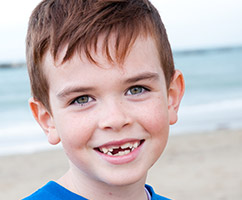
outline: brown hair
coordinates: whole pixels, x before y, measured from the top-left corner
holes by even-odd
[[[122,63],[136,39],[140,35],[151,35],[155,40],[160,57],[160,61],[165,75],[167,87],[168,88],[174,72],[174,66],[172,53],[165,29],[158,12],[148,0],[44,0],[34,10],[30,18],[26,42],[26,51],[27,63],[30,79],[32,93],[33,97],[37,99],[50,111],[49,98],[49,86],[47,78],[44,75],[41,65],[43,57],[49,49],[54,59],[57,58],[58,52],[63,45],[68,45],[66,53],[63,59],[63,63],[72,57],[77,50],[81,56],[82,51],[91,62],[96,63],[91,54],[91,50],[96,50],[97,46],[97,42],[100,35],[104,35],[104,40],[103,49],[109,61],[113,62],[109,49],[109,36],[114,32],[116,41],[114,46],[116,51],[115,58],[118,63]]]

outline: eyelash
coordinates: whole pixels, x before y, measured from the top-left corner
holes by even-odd
[[[71,103],[71,105],[74,104],[81,105],[79,106],[84,106],[88,104],[89,103],[95,99],[88,95],[83,95],[81,96],[80,96],[74,99]],[[78,100],[82,98],[87,98],[88,101],[86,102],[81,103],[79,102],[78,104]]]
[[[149,92],[151,90],[143,86],[137,85],[135,86],[133,86],[129,88],[125,94],[131,96],[135,96],[140,95],[146,92]],[[131,92],[129,95],[129,92],[133,89],[138,89],[136,88],[141,89],[141,91],[135,94],[131,94]]]

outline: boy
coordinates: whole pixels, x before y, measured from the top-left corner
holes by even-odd
[[[30,196],[25,200],[40,199],[50,200],[71,199],[111,200],[122,199],[128,200],[163,199],[167,198],[155,194],[151,186],[145,185],[146,176],[149,169],[157,160],[166,146],[170,124],[174,124],[177,120],[177,112],[184,90],[184,84],[182,74],[174,68],[172,55],[165,29],[157,11],[148,0],[43,0],[34,11],[30,19],[27,37],[27,62],[30,78],[33,98],[30,99],[29,104],[35,118],[46,134],[49,142],[54,145],[61,142],[69,160],[70,170],[57,181],[52,181]]]

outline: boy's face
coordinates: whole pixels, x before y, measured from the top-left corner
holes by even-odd
[[[176,91],[177,84],[171,83],[171,90],[167,92],[164,76],[154,41],[150,38],[146,39],[142,38],[138,38],[136,42],[122,67],[112,65],[104,59],[100,47],[95,57],[101,65],[101,68],[90,62],[82,56],[82,61],[77,54],[69,61],[56,67],[52,58],[48,53],[44,59],[44,70],[49,81],[49,94],[52,113],[51,115],[37,102],[33,102],[31,107],[38,121],[47,134],[50,143],[55,144],[61,141],[65,151],[70,161],[71,169],[74,173],[84,181],[91,181],[113,185],[126,185],[145,178],[148,170],[157,160],[165,148],[167,141],[169,129],[169,124],[175,123],[177,110],[183,88]],[[178,74],[178,78],[182,83],[182,76]],[[34,110],[34,104],[39,106]]]

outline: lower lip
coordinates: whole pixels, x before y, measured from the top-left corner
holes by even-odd
[[[103,159],[112,164],[116,165],[120,165],[132,162],[134,160],[137,158],[140,152],[143,145],[143,142],[139,147],[135,149],[131,152],[128,154],[120,156],[112,156],[102,153],[98,151],[97,152]]]

